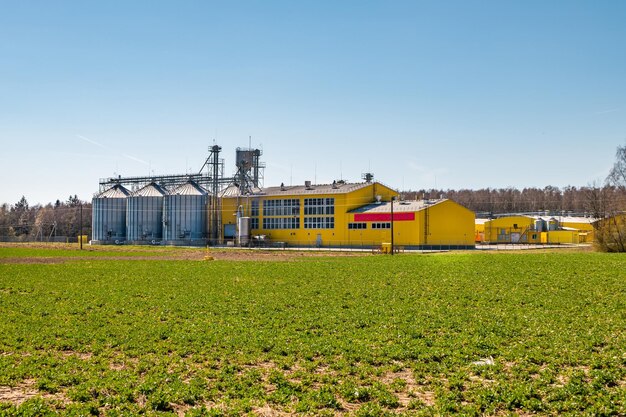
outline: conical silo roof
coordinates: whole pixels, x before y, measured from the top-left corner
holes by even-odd
[[[206,190],[194,182],[189,180],[188,182],[181,185],[175,188],[170,191],[170,195],[196,195],[203,196],[208,194]]]
[[[220,196],[223,197],[235,197],[240,195],[240,190],[238,189],[240,188],[235,185],[231,185],[225,189],[220,192]]]
[[[165,189],[157,184],[153,182],[134,192],[132,197],[163,197],[166,193]]]
[[[130,195],[130,191],[121,185],[117,184],[112,187],[104,191],[96,196],[96,198],[125,198]]]

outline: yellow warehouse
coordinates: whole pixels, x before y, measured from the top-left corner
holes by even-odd
[[[535,231],[535,219],[528,216],[508,216],[485,221],[483,225],[484,229],[484,234],[483,243],[540,243],[541,235]]]
[[[576,229],[580,232],[579,237],[580,243],[588,242],[592,242],[594,239],[594,230],[593,223],[598,220],[594,218],[584,217],[572,217],[569,216],[560,218],[560,224],[564,227]]]
[[[237,217],[250,217],[250,229],[253,240],[262,238],[268,242],[293,246],[340,247],[375,247],[391,241],[391,199],[399,196],[396,191],[378,182],[346,183],[340,181],[332,184],[306,184],[302,186],[284,186],[259,189],[248,195],[242,195],[235,186],[225,190],[221,197],[221,236],[224,241],[234,240],[237,232]],[[429,202],[393,202],[394,245],[410,248],[443,247],[474,248],[474,213],[450,200],[438,200]]]
[[[349,242],[371,242],[375,245],[379,242],[389,242],[391,235],[390,230],[392,217],[394,229],[394,244],[408,248],[431,249],[445,248],[458,249],[473,249],[475,245],[474,220],[475,216],[474,212],[451,200],[445,199],[437,200],[403,201],[393,203],[393,218],[391,214],[391,202],[375,203],[353,210],[349,214],[349,224],[348,236]]]
[[[541,243],[546,244],[576,244],[580,243],[579,231],[574,229],[566,230],[561,229],[552,231],[541,232]]]

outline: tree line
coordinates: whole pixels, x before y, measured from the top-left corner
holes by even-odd
[[[39,240],[46,241],[71,239],[75,240],[80,233],[82,223],[82,234],[91,236],[91,203],[81,201],[75,194],[64,201],[58,200],[54,203],[30,205],[24,195],[17,203],[10,205],[5,203],[0,206],[0,240]]]
[[[597,187],[591,186],[581,187],[569,186],[562,188],[551,186],[540,188],[533,187],[520,189],[511,187],[505,188],[484,188],[476,190],[468,189],[453,190],[433,189],[422,189],[415,191],[407,191],[401,194],[406,200],[448,198],[466,207],[480,215],[487,216],[508,213],[530,213],[549,212],[555,214],[567,213],[581,216],[585,215],[593,216],[593,206],[590,201]],[[615,193],[619,191],[615,187],[607,186],[609,190]]]

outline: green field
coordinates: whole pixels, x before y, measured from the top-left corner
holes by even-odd
[[[277,261],[173,260],[159,257],[168,251],[120,252],[88,257],[69,250],[0,248],[0,415],[233,415],[410,415],[626,415],[626,256],[594,253],[453,253],[436,255],[289,257]],[[36,258],[48,256],[61,261],[41,263]],[[155,259],[132,259],[137,254]]]

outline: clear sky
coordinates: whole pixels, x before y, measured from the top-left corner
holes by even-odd
[[[262,147],[266,164],[265,185],[360,179],[361,173],[371,170],[377,179],[395,188],[462,188],[584,185],[605,177],[613,162],[616,146],[626,143],[626,1],[610,1],[242,1],[222,2],[200,1],[23,1],[0,2],[0,202],[14,203],[24,194],[31,203],[44,203],[76,194],[82,199],[91,199],[101,177],[194,172],[200,168],[214,140],[223,147],[227,175],[233,172],[235,147],[249,144]]]

